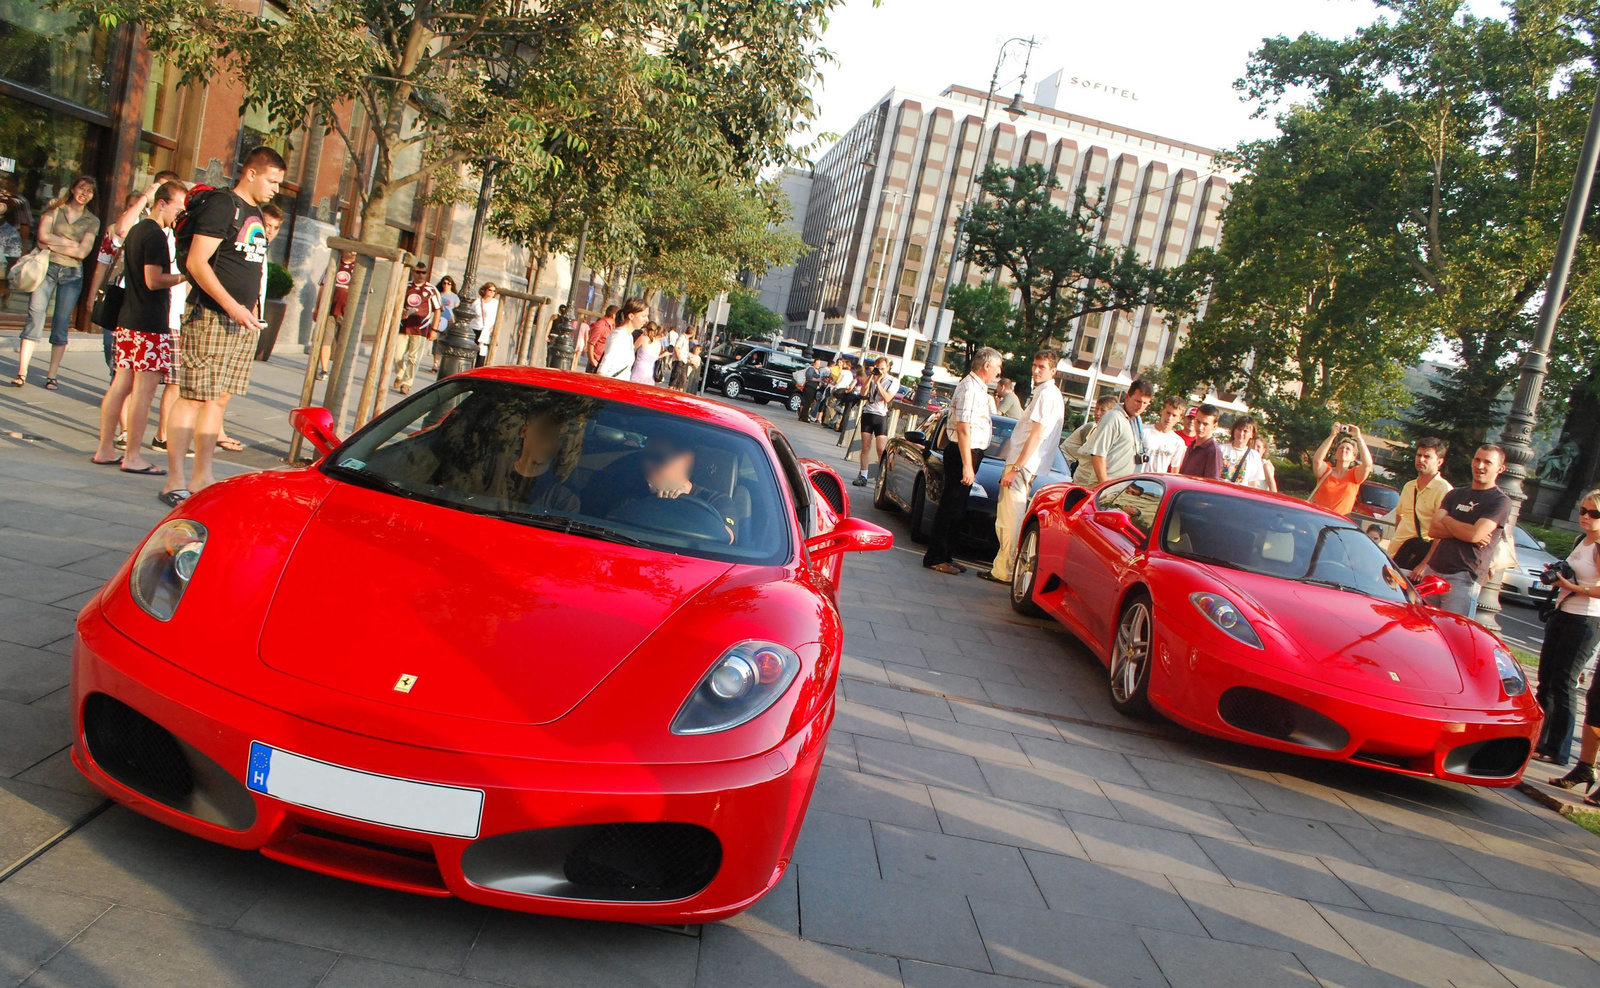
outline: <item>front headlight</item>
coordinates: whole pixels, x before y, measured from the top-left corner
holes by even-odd
[[[801,661],[794,651],[781,645],[762,641],[746,641],[733,646],[713,664],[688,697],[671,723],[671,732],[678,735],[695,735],[719,732],[739,726],[758,716],[779,699],[798,674]]]
[[[163,622],[171,619],[198,565],[208,534],[204,526],[192,520],[178,519],[160,526],[148,539],[136,557],[129,578],[129,589],[134,600],[146,613]]]
[[[1527,691],[1528,683],[1522,667],[1508,650],[1503,648],[1494,648],[1493,655],[1502,686],[1508,698],[1521,695]]]
[[[1232,602],[1218,594],[1206,592],[1198,592],[1190,595],[1191,602],[1214,626],[1236,640],[1258,649],[1263,649],[1261,640],[1248,621]]]

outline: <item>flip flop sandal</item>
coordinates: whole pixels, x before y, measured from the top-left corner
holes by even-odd
[[[141,469],[132,469],[122,468],[121,472],[132,474],[155,476],[166,476],[168,471],[155,465],[151,465]]]
[[[231,452],[239,452],[244,450],[244,444],[240,441],[232,437],[226,437],[216,441],[216,447]]]
[[[102,461],[95,459],[91,456],[90,462],[96,465],[107,466],[120,466],[124,458],[120,457],[110,461]]]
[[[165,491],[158,494],[158,500],[170,507],[175,507],[193,495],[188,489],[177,489],[172,491]]]
[[[53,377],[47,377],[44,386],[45,390],[56,391],[60,391],[58,379]]]
[[[14,388],[24,388],[27,384],[26,379],[20,376],[18,376],[11,379],[10,386]]]

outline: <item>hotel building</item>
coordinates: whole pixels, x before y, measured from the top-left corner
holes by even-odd
[[[957,219],[986,163],[1045,165],[1060,182],[1054,201],[1065,208],[1080,184],[1093,196],[1103,187],[1107,211],[1100,233],[1107,243],[1130,246],[1143,258],[1165,267],[1182,263],[1193,250],[1217,244],[1230,184],[1238,178],[1210,149],[1073,114],[1041,103],[1024,103],[1025,113],[1012,118],[1003,98],[996,97],[983,127],[985,92],[953,85],[935,97],[894,89],[869,111],[822,157],[813,171],[804,209],[803,236],[812,249],[797,265],[785,308],[791,336],[824,345],[891,356],[899,374],[920,374],[949,273]],[[1162,365],[1181,344],[1190,323],[1146,306],[1130,314],[1095,314],[1076,321],[1063,343],[1065,390],[1077,397],[1127,384],[1142,371]],[[956,279],[977,285],[987,273],[958,259]],[[935,376],[951,380],[948,365]]]

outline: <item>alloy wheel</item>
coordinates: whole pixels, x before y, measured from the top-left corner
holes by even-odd
[[[1136,600],[1127,606],[1119,623],[1110,663],[1110,688],[1112,701],[1123,712],[1144,707],[1151,659],[1152,627],[1150,606],[1146,600]]]

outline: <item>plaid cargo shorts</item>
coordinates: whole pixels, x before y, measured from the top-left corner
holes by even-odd
[[[248,329],[217,312],[195,303],[188,308],[179,337],[181,355],[177,370],[180,397],[197,401],[217,401],[222,394],[241,395],[247,391],[252,361],[259,337],[259,330]]]

